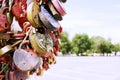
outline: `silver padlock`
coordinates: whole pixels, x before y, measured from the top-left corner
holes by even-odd
[[[47,11],[43,5],[40,7],[41,11],[40,10],[39,15],[40,19],[46,28],[52,30],[53,31],[58,28],[62,26],[58,23],[58,21],[54,19],[52,15]]]
[[[25,51],[27,50],[21,49],[19,49],[14,52],[13,60],[17,68],[22,71],[29,71],[33,69],[39,62],[39,57],[37,57],[37,55],[31,51],[29,52]]]

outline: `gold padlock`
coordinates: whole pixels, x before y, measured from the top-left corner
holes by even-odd
[[[0,49],[0,56],[4,55],[6,53],[12,49],[10,45],[6,45],[6,46]]]
[[[41,34],[37,32],[38,33],[33,34],[30,38],[30,41],[32,45],[36,52],[42,55],[46,54],[47,53],[49,49],[53,47],[53,42],[51,38],[48,34]]]
[[[16,42],[12,45],[7,45],[0,49],[0,56],[5,55],[3,54],[7,53],[13,49],[13,47],[17,45],[23,41],[21,40],[20,40]]]
[[[28,20],[34,28],[37,28],[42,26],[42,24],[39,18],[39,14],[40,10],[38,3],[34,1],[35,2],[30,3],[30,5],[28,5],[27,10],[27,18]]]

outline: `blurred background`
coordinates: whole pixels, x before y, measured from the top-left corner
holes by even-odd
[[[62,36],[63,36],[61,42],[61,49],[60,51],[65,55],[71,54],[82,55],[82,56],[87,55],[87,56],[96,55],[97,52],[100,55],[108,55],[106,56],[113,55],[119,55],[120,47],[120,1],[118,0],[102,0],[98,1],[94,0],[83,0],[85,1],[77,0],[75,1],[71,0],[67,0],[67,1],[64,5],[65,8],[68,14],[63,17],[63,21],[61,23],[63,27],[63,31]]]
[[[31,76],[31,80],[120,80],[120,30],[120,0],[66,0],[68,1],[64,4],[63,4],[65,9],[67,13],[63,18],[64,19],[60,22],[63,28],[63,30],[61,42],[61,46],[60,50],[59,55],[56,59],[57,63],[54,65],[50,66],[49,70],[44,72],[44,75],[39,77],[33,78],[36,75]]]

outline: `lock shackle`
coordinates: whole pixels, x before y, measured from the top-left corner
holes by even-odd
[[[26,31],[26,36],[25,37],[19,46],[18,49],[21,49],[22,45],[23,45],[25,40],[26,40],[30,33],[32,29],[32,28],[31,26],[27,32]]]
[[[4,7],[0,10],[0,14],[5,14],[5,12],[9,10],[9,7]]]

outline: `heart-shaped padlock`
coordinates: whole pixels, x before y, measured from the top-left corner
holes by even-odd
[[[39,59],[36,54],[32,51],[27,52],[27,51],[23,49],[19,49],[14,52],[13,60],[17,68],[22,71],[27,71],[31,70],[39,63]],[[18,56],[19,56],[19,57],[18,58]]]
[[[30,38],[30,41],[32,45],[36,52],[42,55],[47,54],[45,53],[49,52],[49,49],[50,51],[53,47],[53,42],[51,38],[48,34],[43,34],[36,32],[38,33],[33,34]]]
[[[27,38],[31,30],[31,27],[26,33],[26,35],[21,44],[20,44],[18,49],[16,50],[15,51],[13,56],[13,60],[17,68],[22,71],[28,71],[33,69],[39,62],[39,58],[35,52],[33,50],[25,48],[27,49],[25,50],[26,49],[22,49],[22,47],[24,43],[23,43]],[[19,57],[18,58],[18,56],[19,56]]]

